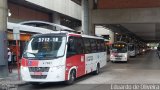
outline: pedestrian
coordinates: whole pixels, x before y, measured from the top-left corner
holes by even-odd
[[[10,49],[8,47],[8,67],[9,73],[12,73],[12,54]]]

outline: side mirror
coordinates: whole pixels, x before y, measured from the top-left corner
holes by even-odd
[[[160,51],[160,47],[157,47],[157,50]]]

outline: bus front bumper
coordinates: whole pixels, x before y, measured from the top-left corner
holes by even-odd
[[[57,69],[56,67],[52,68],[50,68],[48,72],[44,72],[38,73],[40,72],[30,72],[28,67],[21,67],[21,76],[23,81],[30,82],[58,82],[65,81],[65,71],[64,70],[66,69],[62,68]]]
[[[127,61],[127,58],[110,58],[110,61]]]

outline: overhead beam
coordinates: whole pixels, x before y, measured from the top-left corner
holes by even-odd
[[[123,24],[128,23],[126,24],[133,23],[160,23],[160,11],[159,13],[160,8],[131,8],[127,9],[96,9],[92,10],[92,22],[95,24]]]

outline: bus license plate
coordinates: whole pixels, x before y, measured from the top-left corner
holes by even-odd
[[[34,72],[34,75],[42,75],[42,72]]]
[[[121,60],[121,58],[117,58],[115,59]]]

